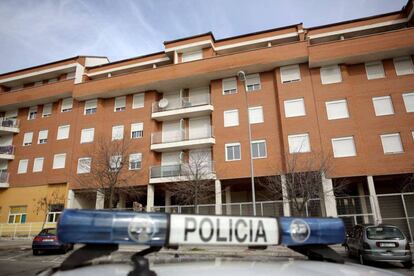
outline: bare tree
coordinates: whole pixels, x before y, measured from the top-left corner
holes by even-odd
[[[180,204],[189,205],[193,205],[197,214],[198,210],[197,206],[202,203],[208,202],[214,195],[215,188],[213,178],[214,177],[213,166],[210,155],[204,151],[198,151],[191,154],[189,162],[180,165],[180,173],[179,171],[180,178],[172,184],[168,185],[167,189],[171,194],[172,197]]]
[[[57,188],[53,188],[53,189],[41,197],[33,200],[35,204],[35,211],[36,215],[42,214],[43,216],[43,220],[42,229],[43,229],[47,221],[48,214],[50,210],[50,208],[54,205],[64,205],[64,202],[65,198],[64,193],[62,193],[61,189]]]
[[[271,200],[282,200],[289,201],[291,209],[294,215],[305,216],[306,214],[306,207],[312,199],[323,197],[324,194],[334,192],[332,191],[324,191],[322,187],[322,176],[329,174],[331,163],[329,158],[315,154],[302,157],[297,154],[286,154],[285,166],[285,170],[275,173],[277,175],[260,178],[258,184],[264,191],[264,196]],[[334,187],[339,190],[344,185],[339,185]]]
[[[135,175],[134,170],[129,170],[129,166],[136,166],[141,160],[130,160],[130,145],[125,139],[115,140],[111,140],[105,137],[99,137],[94,144],[88,151],[84,152],[85,159],[82,159],[78,164],[78,173],[75,177],[75,181],[82,187],[86,187],[104,194],[106,199],[106,208],[113,209],[117,196],[122,193],[134,196],[140,197],[142,193],[140,189],[134,189],[128,185],[129,179]]]

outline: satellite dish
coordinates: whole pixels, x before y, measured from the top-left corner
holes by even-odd
[[[160,100],[158,104],[159,109],[160,108],[164,108],[167,107],[169,102],[168,101],[166,98],[164,98]]]

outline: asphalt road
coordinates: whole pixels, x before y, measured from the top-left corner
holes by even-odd
[[[39,256],[33,256],[32,251],[28,248],[19,247],[15,248],[0,249],[0,275],[36,275],[36,273],[47,268],[58,266],[71,252],[64,254],[47,254]],[[383,264],[376,264],[376,267],[404,274],[405,275],[414,275],[414,269],[408,270],[403,268],[402,265],[382,263]],[[170,259],[176,259],[175,254],[158,253],[160,254],[150,256],[150,261],[162,261]],[[209,256],[205,256],[200,252],[196,255],[180,255],[179,258],[186,259],[214,259],[215,257],[211,255]],[[253,254],[248,257],[250,259],[256,257],[262,261],[265,260],[273,261],[284,257],[260,256],[260,250],[257,254]],[[132,253],[130,252],[116,252],[112,258],[118,260],[128,260]],[[346,258],[347,262],[357,263],[357,260]]]

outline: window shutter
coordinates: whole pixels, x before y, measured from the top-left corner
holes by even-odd
[[[261,89],[260,74],[252,74],[246,76],[246,91],[252,91]]]
[[[18,170],[18,174],[26,173],[27,171],[28,163],[28,159],[23,159],[19,161]]]
[[[123,97],[116,97],[115,100],[115,111],[120,111],[125,110],[126,104],[126,96],[121,96]]]
[[[144,107],[144,100],[145,95],[144,93],[140,93],[138,94],[134,94],[133,97],[133,103],[132,107],[133,109],[140,108]]]
[[[80,158],[78,159],[77,172],[79,174],[85,173],[89,173],[90,172],[91,164],[91,159],[90,157],[86,157],[84,158]]]
[[[249,120],[250,124],[262,123],[264,121],[263,116],[263,110],[262,106],[258,106],[260,107],[250,107],[249,110]]]
[[[224,111],[224,127],[228,127],[235,126],[239,125],[239,121],[238,110],[227,110],[229,111]]]
[[[67,139],[69,138],[70,126],[71,125],[63,125],[58,127],[57,140]]]
[[[380,135],[384,153],[386,154],[399,153],[403,152],[403,148],[401,140],[400,135],[399,133],[392,133],[394,134],[390,134]]]
[[[81,134],[81,139],[80,143],[86,143],[93,142],[94,138],[94,128],[89,128],[87,129],[82,129]]]
[[[24,134],[23,144],[24,146],[27,145],[31,145],[32,143],[33,136],[33,132],[28,132]]]
[[[33,172],[41,172],[43,169],[44,158],[42,157],[37,157],[39,158],[35,158],[34,161],[33,168]]]
[[[118,125],[120,126],[113,126],[112,131],[112,140],[116,140],[123,139],[124,126],[122,125]]]
[[[332,139],[332,144],[334,156],[336,158],[345,157],[356,156],[356,152],[353,135],[349,137],[345,137],[337,138]]]
[[[288,66],[280,67],[280,69],[281,79],[282,83],[286,83],[290,82],[299,81],[301,80],[300,69],[299,65],[292,65]]]
[[[42,117],[47,117],[51,115],[52,113],[53,103],[51,103],[43,105]]]
[[[232,94],[237,93],[237,81],[236,77],[232,77],[232,78],[223,79],[222,82],[223,94]]]
[[[58,169],[65,168],[66,153],[62,154],[55,154],[54,156],[53,165],[53,169]]]
[[[373,103],[376,116],[381,116],[394,114],[394,111],[391,98],[390,96],[386,96],[382,97],[376,97],[372,98]]]
[[[40,132],[39,130],[38,143],[39,144],[46,143],[48,135],[48,130],[41,130]]]
[[[202,50],[198,50],[200,51],[197,51],[185,53],[182,54],[182,62],[186,62],[203,59]]]
[[[67,73],[66,79],[74,79],[75,77],[75,72],[71,72]]]
[[[67,98],[62,100],[61,112],[67,112],[72,110],[73,106],[73,99],[71,98]]]
[[[131,124],[131,131],[143,131],[143,123],[133,123],[135,124]]]
[[[367,77],[368,80],[382,78],[386,77],[385,76],[385,74],[383,66],[382,61],[377,61],[375,62],[365,63],[365,65]]]
[[[293,117],[301,116],[305,116],[306,114],[305,110],[304,99],[302,98],[298,99],[296,99],[288,100],[284,101],[285,115],[286,118]]]
[[[321,80],[322,84],[327,84],[338,83],[342,81],[341,71],[339,66],[337,65],[331,65],[333,66],[321,67],[320,70]]]
[[[414,112],[414,93],[406,93],[402,95],[403,97],[404,104],[406,109],[406,112]]]
[[[328,120],[333,120],[337,119],[348,118],[349,117],[347,105],[347,101],[345,100],[337,100],[339,101],[334,101],[326,102],[326,108],[327,112]]]
[[[394,64],[396,72],[397,76],[412,74],[414,73],[414,68],[411,56],[406,56],[408,57],[403,57],[395,58],[394,60]]]
[[[309,134],[305,133],[306,134],[288,135],[289,152],[292,153],[310,152],[311,151],[310,147]]]
[[[85,113],[84,111],[85,115],[87,113],[86,110],[95,109],[97,108],[97,99],[92,99],[94,100],[89,100],[85,102]]]
[[[16,109],[14,110],[6,111],[5,114],[5,118],[17,118],[18,114],[18,110]]]

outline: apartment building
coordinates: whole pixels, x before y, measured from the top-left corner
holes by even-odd
[[[212,201],[215,213],[231,213],[230,204],[252,201],[250,159],[252,157],[255,179],[276,175],[283,176],[288,158],[312,159],[316,156],[329,156],[331,170],[321,179],[325,192],[321,202],[322,215],[339,216],[333,188],[339,180],[347,179],[348,193],[354,196],[370,196],[372,213],[378,221],[381,216],[377,194],[400,193],[402,185],[414,170],[414,36],[413,1],[409,0],[401,11],[318,27],[306,28],[300,24],[218,40],[210,33],[164,42],[164,51],[114,62],[102,57],[81,56],[0,75],[0,171],[0,223],[20,223],[40,221],[42,217],[36,214],[36,202],[56,188],[62,201],[50,207],[48,221],[53,222],[62,208],[104,208],[106,200],[102,194],[73,180],[78,174],[89,174],[95,160],[84,154],[98,142],[98,137],[127,141],[133,149],[128,159],[131,176],[126,184],[146,193],[139,201],[150,211],[157,210],[154,206],[170,206],[176,204],[166,188],[186,179],[182,172],[183,166],[192,164],[202,154],[204,167],[215,191]],[[136,200],[123,193],[116,197],[117,207],[130,208]],[[283,204],[277,215],[290,215],[289,204]],[[243,82],[237,75],[240,70],[245,72],[246,78]],[[250,123],[252,140],[250,146],[248,130]],[[414,208],[414,197],[407,204]],[[264,201],[259,192],[257,200]]]

